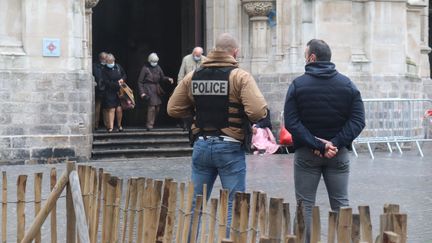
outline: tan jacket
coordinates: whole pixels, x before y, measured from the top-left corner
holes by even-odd
[[[229,77],[229,102],[238,103],[243,105],[246,114],[251,122],[256,122],[266,116],[267,110],[267,104],[252,75],[245,71],[239,68],[232,70]],[[182,82],[179,83],[170,99],[169,98],[167,109],[169,115],[176,118],[184,118],[192,115],[192,110],[195,109],[194,104],[194,100],[191,88],[191,80],[193,75],[193,71],[185,76]],[[225,52],[213,51],[208,54],[207,60],[203,62],[202,67],[239,67],[236,60]],[[243,140],[244,136],[244,132],[243,129],[235,127],[230,127],[222,129],[222,133],[239,140]],[[241,118],[229,118],[229,122],[241,123]],[[236,108],[229,107],[229,113],[236,113]],[[192,126],[192,130],[195,134],[200,130],[193,125]]]
[[[201,57],[201,60],[197,62],[193,59],[193,55],[191,53],[183,58],[179,73],[178,72],[178,77],[177,81],[180,82],[182,81],[185,76],[189,73],[193,71],[197,68],[201,66],[202,62],[206,60],[206,58],[203,54]]]

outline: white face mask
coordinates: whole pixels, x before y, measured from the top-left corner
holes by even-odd
[[[157,66],[158,62],[150,62],[150,65],[153,67]]]
[[[115,63],[111,63],[113,64],[106,64],[108,68],[113,68],[115,65]]]
[[[201,56],[197,57],[199,56],[193,56],[194,60],[197,62],[201,60]]]

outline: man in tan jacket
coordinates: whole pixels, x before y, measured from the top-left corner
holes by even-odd
[[[194,185],[194,195],[203,194],[203,184],[207,184],[207,199],[210,196],[215,179],[220,176],[222,187],[229,190],[228,217],[228,228],[231,221],[232,200],[236,191],[245,191],[245,181],[246,173],[245,152],[242,146],[244,139],[244,124],[247,119],[252,122],[256,122],[266,116],[267,104],[254,79],[251,74],[239,68],[236,59],[238,48],[237,41],[230,35],[225,33],[219,36],[214,50],[210,52],[200,68],[186,75],[176,88],[168,103],[167,111],[170,116],[177,118],[190,116],[194,117],[191,131],[195,139],[192,158],[192,181]]]

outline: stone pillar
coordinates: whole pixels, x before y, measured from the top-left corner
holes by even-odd
[[[92,60],[92,8],[93,8],[98,4],[99,0],[85,0],[85,8],[84,35],[83,41],[84,53],[83,53],[85,61],[84,68],[87,71],[91,72],[92,64],[91,66]]]
[[[268,60],[268,36],[267,38],[268,30],[268,25],[267,23],[268,19],[267,15],[268,15],[272,8],[272,4],[275,0],[242,0],[243,7],[250,18],[251,26],[250,42],[252,47],[251,52],[252,59],[251,62],[251,71],[254,73],[260,73],[264,68]]]

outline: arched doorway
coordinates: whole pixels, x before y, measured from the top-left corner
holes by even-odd
[[[126,70],[128,77],[127,83],[134,91],[137,98],[138,96],[137,79],[141,68],[146,61],[148,55],[152,52],[156,52],[160,59],[159,63],[166,75],[176,80],[182,57],[190,52],[197,45],[203,46],[204,40],[204,19],[203,15],[205,7],[202,0],[160,0],[156,1],[146,0],[101,0],[93,10],[92,28],[93,42],[93,61],[97,62],[97,54],[103,51],[109,52],[114,54],[118,63]],[[124,126],[142,127],[145,123],[146,107],[138,97],[136,109],[124,112]],[[163,87],[167,94],[156,122],[157,126],[174,126],[177,121],[166,115],[166,104],[169,95],[175,87],[166,83]]]

